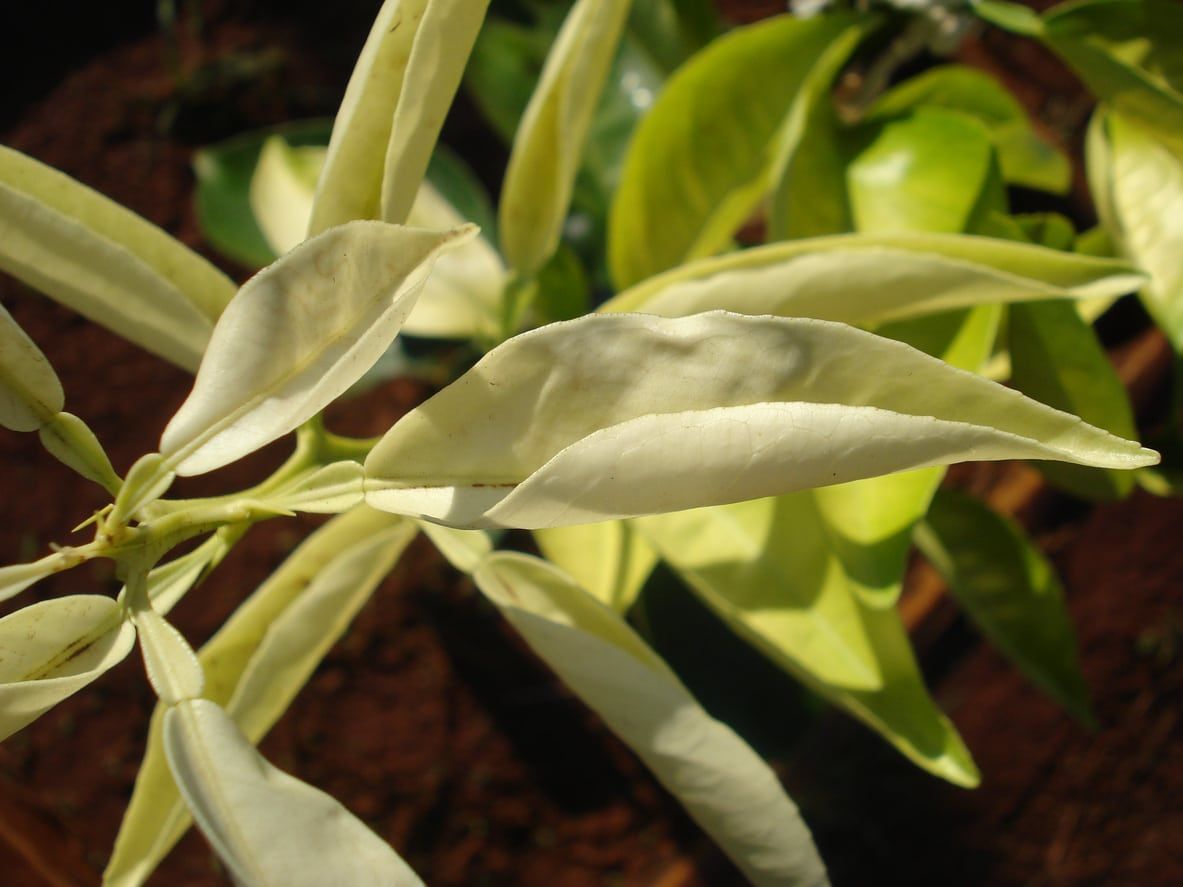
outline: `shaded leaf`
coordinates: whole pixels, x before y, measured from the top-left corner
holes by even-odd
[[[64,392],[56,373],[44,354],[0,304],[0,425],[15,431],[34,431],[49,423],[64,406]]]
[[[573,578],[600,601],[619,613],[627,613],[659,559],[644,539],[627,522],[613,521],[598,523],[534,530],[534,536],[543,555]]]

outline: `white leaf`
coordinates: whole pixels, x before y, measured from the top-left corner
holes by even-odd
[[[572,6],[556,38],[517,131],[502,190],[499,219],[503,251],[511,267],[523,275],[534,275],[557,249],[588,132],[631,5],[630,0],[579,0]]]
[[[307,471],[263,498],[265,506],[282,510],[334,514],[346,511],[362,502],[364,471],[359,462],[341,461]]]
[[[597,712],[614,732],[639,755],[654,774],[756,885],[811,885],[828,883],[808,829],[770,769],[733,730],[708,715],[664,664],[616,613],[597,601],[558,570],[537,559],[514,553],[495,553],[474,574],[479,588],[495,603],[533,649],[584,702]]]
[[[279,887],[320,887],[327,884],[358,885],[419,885],[421,881],[391,848],[331,797],[270,765],[253,747],[222,708],[207,700],[194,698],[168,710],[164,716],[164,743],[172,773],[205,836],[239,882],[249,885],[275,885]]]
[[[15,431],[34,431],[49,422],[64,407],[64,394],[58,377],[46,357],[4,308],[0,304],[0,425]]]
[[[739,501],[920,467],[974,459],[1040,458],[1127,469],[1156,462],[1157,454],[894,341],[825,321],[745,316],[714,312],[675,320],[641,315],[596,315],[522,334],[492,351],[464,376],[399,421],[373,450],[366,462],[367,501],[375,507],[457,526],[558,526]]]
[[[13,150],[0,146],[0,268],[120,335],[190,371],[198,365],[214,321],[236,290],[232,281],[206,261],[147,221],[63,174]]]
[[[980,304],[1044,299],[1110,297],[1133,292],[1145,282],[1141,273],[1123,262],[1066,253],[1028,244],[959,235],[867,235],[855,234],[787,241],[690,263],[640,283],[609,301],[599,310],[613,312],[636,311],[673,317],[722,308],[740,313],[805,317],[869,325]]]
[[[149,680],[160,699],[167,705],[174,705],[184,700],[200,696],[204,688],[204,677],[201,666],[193,650],[177,629],[152,608],[145,599],[143,608],[132,608],[132,617],[137,629],[146,670]]]
[[[318,146],[291,147],[279,134],[266,138],[251,178],[249,193],[251,210],[268,245],[276,255],[283,255],[305,239],[312,208],[317,178],[323,163],[325,149]]]
[[[0,620],[0,739],[4,739],[34,720],[50,708],[88,684],[125,658],[135,643],[135,629],[123,617],[122,609],[112,598],[90,595],[77,595],[49,600],[31,605]]]
[[[285,434],[318,412],[360,377],[388,347],[413,306],[436,255],[476,233],[472,226],[446,232],[425,231],[377,222],[355,222],[334,229],[302,244],[248,281],[219,320],[191,394],[163,432],[160,451],[180,475],[199,474],[225,465]]]
[[[456,529],[421,520],[419,527],[451,565],[462,573],[470,574],[475,571],[484,558],[493,551],[493,543],[488,533],[480,530],[466,530]]]
[[[394,223],[406,220],[487,8],[488,0],[386,0],[379,12],[353,72],[335,122],[310,221],[309,237],[354,219],[383,219]]]

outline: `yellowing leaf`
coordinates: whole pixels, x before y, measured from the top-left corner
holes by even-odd
[[[366,463],[366,497],[371,506],[458,526],[534,528],[591,522],[736,501],[967,459],[1046,458],[1110,467],[1134,467],[1155,462],[1157,455],[971,374],[954,369],[907,346],[841,325],[812,320],[744,316],[714,312],[675,320],[641,315],[596,315],[522,334],[492,351],[464,376],[399,421],[371,452]]]
[[[294,429],[348,388],[377,360],[397,334],[415,302],[436,255],[476,233],[471,227],[445,232],[426,231],[376,222],[353,222],[307,241],[249,280],[220,318],[191,394],[164,430],[160,452],[179,475],[199,474],[225,465]]]
[[[399,223],[406,219],[487,8],[488,0],[386,0],[379,12],[353,72],[335,122],[310,221],[309,236],[320,234],[333,226],[359,219],[379,219]]]
[[[868,325],[980,304],[1050,298],[1088,298],[1126,294],[1141,286],[1145,278],[1127,263],[1072,254],[1028,244],[953,234],[911,234],[877,235],[851,234],[783,242],[690,263],[650,279],[616,296],[599,309],[605,312],[636,311],[673,317],[720,308],[741,313],[807,317]]]
[[[198,654],[206,676],[205,696],[227,709],[251,742],[258,742],[273,725],[415,535],[413,523],[361,507],[335,518],[310,536],[259,589],[254,592]],[[189,827],[190,820],[166,765],[161,738],[162,707],[158,706],[149,734],[147,751],[103,881],[110,886],[141,884]]]
[[[325,149],[317,146],[290,146],[282,136],[272,134],[263,144],[250,184],[249,194],[251,210],[268,245],[277,256],[285,254],[305,239],[312,210],[317,178],[324,161]]]
[[[58,377],[46,357],[15,321],[6,309],[0,306],[0,425],[15,431],[34,431],[51,421],[64,405],[64,394]]]
[[[67,176],[13,150],[0,146],[0,268],[120,335],[190,371],[198,365],[214,321],[235,292],[235,285],[225,275],[157,227]]]
[[[544,556],[567,573],[599,600],[617,612],[625,613],[633,603],[659,559],[642,537],[626,522],[612,521],[597,523],[535,530],[534,536]]]
[[[503,251],[511,267],[524,276],[533,276],[549,260],[558,245],[588,133],[632,0],[577,0],[571,9],[549,53],[537,85],[516,133],[501,195],[499,222]]]
[[[818,885],[826,883],[825,871],[808,830],[771,770],[732,729],[708,716],[668,668],[620,616],[590,596],[562,572],[537,559],[514,553],[495,553],[474,574],[479,588],[492,600],[533,649],[579,697],[603,718],[608,727],[636,752],[657,777],[755,885]]]
[[[0,734],[0,739],[6,738],[30,723],[50,708],[93,681],[125,658],[135,643],[135,629],[123,616],[122,609],[112,598],[90,595],[79,595],[53,599],[31,605],[0,619]]]
[[[256,751],[227,714],[210,700],[194,699],[167,710],[164,716],[164,742],[173,774],[202,831],[240,884],[320,887],[325,884],[420,885],[421,881],[391,848],[331,797],[273,767]]]

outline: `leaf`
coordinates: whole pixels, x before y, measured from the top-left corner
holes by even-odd
[[[352,220],[377,219],[398,223],[405,220],[427,168],[430,156],[488,5],[488,0],[386,0],[380,10],[354,69],[335,122],[316,196],[308,233],[310,237]]]
[[[64,392],[55,371],[43,353],[0,304],[0,425],[15,431],[35,431],[51,421],[64,405]]]
[[[137,607],[134,603],[136,597],[133,592],[129,597],[133,602],[132,619],[136,627],[148,677],[161,702],[169,706],[201,696],[204,688],[204,678],[201,667],[191,647],[178,630],[153,609],[145,596],[142,606]]]
[[[40,580],[56,573],[71,569],[85,559],[68,548],[52,552],[46,556],[30,563],[11,565],[0,568],[0,600],[5,600],[14,596]]]
[[[499,223],[503,251],[511,268],[523,276],[532,277],[557,249],[588,131],[616,50],[631,0],[576,0],[553,44],[536,87],[517,130],[502,189]]]
[[[915,540],[926,558],[943,575],[955,597],[979,627],[1020,670],[1082,722],[1094,723],[1087,687],[1080,672],[1072,625],[1054,569],[1014,522],[966,496],[947,490],[938,493],[925,521],[916,528]]]
[[[1042,39],[1066,61],[1100,100],[1106,102],[1118,113],[1183,151],[1183,63],[1183,21],[1176,3],[1165,0],[1086,0],[1059,5],[1045,15]]]
[[[433,270],[423,287],[423,292],[402,329],[407,335],[464,339],[496,338],[500,331],[501,297],[507,274],[505,266],[498,254],[484,237],[474,237],[438,257]],[[438,229],[456,228],[464,224],[464,219],[430,182],[423,182],[409,215],[408,224],[416,227]]]
[[[1037,302],[1011,308],[1008,318],[1008,343],[1011,359],[1011,385],[1032,398],[1080,416],[1091,424],[1123,437],[1136,436],[1133,412],[1126,390],[1092,329],[1069,304],[1048,302]],[[1107,500],[1122,498],[1134,489],[1134,476],[1129,473],[1048,463],[1039,467],[1052,483],[1085,498]]]
[[[1107,223],[1124,253],[1147,271],[1152,279],[1141,292],[1142,301],[1177,351],[1183,351],[1183,269],[1178,260],[1183,244],[1183,148],[1177,150],[1117,114],[1108,114],[1104,119],[1108,135],[1109,162],[1108,182],[1092,181],[1094,191],[1108,192],[1110,213]]]
[[[213,534],[194,550],[150,571],[148,577],[148,592],[154,611],[166,615],[178,601],[202,578],[216,567],[237,541],[236,534],[241,535],[244,530],[226,527]]]
[[[407,521],[362,508],[337,517],[312,534],[247,600],[197,654],[206,675],[205,697],[226,708],[251,743],[257,743],[278,719],[414,536],[415,527]],[[186,831],[191,822],[167,767],[162,740],[163,707],[157,707],[149,734],[147,750],[103,882],[108,885],[141,884]]]
[[[872,606],[855,593],[848,573],[828,533],[833,529],[809,491],[787,496],[640,519],[634,523],[663,558],[731,629],[784,669],[873,728],[910,759],[931,772],[960,785],[976,785],[979,776],[971,758],[951,723],[936,708],[925,688],[896,608]],[[906,542],[911,524],[901,527]]]
[[[454,568],[465,574],[470,574],[475,571],[484,558],[493,551],[493,541],[487,532],[480,530],[460,530],[424,521],[420,521],[419,527],[437,549]]]
[[[514,553],[498,553],[487,559],[475,576],[479,588],[494,602],[532,648],[580,698],[602,717],[610,729],[635,751],[658,778],[754,884],[826,884],[828,879],[807,827],[768,766],[730,728],[709,716],[649,647],[613,611],[599,603],[562,572],[537,559]]]
[[[268,245],[275,256],[283,255],[305,240],[317,179],[324,162],[325,149],[318,146],[291,147],[281,136],[271,135],[264,141],[249,187],[250,208]]]
[[[409,867],[381,839],[331,797],[273,767],[259,755],[225,712],[208,700],[194,698],[168,710],[164,716],[164,741],[171,769],[203,833],[238,882],[248,884],[319,885],[329,883],[409,885],[422,884]]]
[[[392,341],[415,302],[436,255],[472,236],[471,226],[446,232],[425,231],[375,222],[353,222],[307,241],[249,280],[219,320],[191,394],[167,426],[161,440],[161,454],[180,475],[200,474],[231,462],[294,429],[343,392],[373,364]]]
[[[361,503],[363,496],[363,486],[364,472],[360,464],[352,461],[339,461],[306,471],[264,497],[263,502],[269,507],[285,511],[330,514],[342,513]]]
[[[772,176],[795,95],[825,51],[853,25],[855,18],[838,14],[802,21],[786,15],[738,29],[712,42],[674,74],[635,133],[628,152],[620,185],[613,202],[609,222],[609,263],[616,287],[623,288],[688,260],[720,251],[772,186]]]
[[[877,101],[870,111],[870,120],[885,120],[918,108],[937,108],[969,115],[985,126],[996,151],[1004,180],[1009,183],[1065,195],[1071,185],[1071,167],[1068,158],[1055,147],[1039,137],[1018,100],[994,78],[983,72],[959,65],[949,65],[930,70],[906,80]]]
[[[114,470],[100,442],[88,426],[78,416],[65,412],[59,412],[39,429],[39,439],[47,451],[65,465],[87,479],[103,487],[112,495],[116,495],[122,482]]]
[[[994,153],[986,127],[966,115],[925,105],[908,114],[885,124],[846,169],[853,221],[856,229],[868,233],[893,233],[904,231],[960,233],[970,227],[973,211],[988,181],[994,162]]]
[[[1154,462],[1157,455],[899,344],[842,325],[810,320],[744,316],[716,312],[673,320],[641,315],[595,315],[522,334],[492,351],[456,382],[401,419],[372,450],[366,462],[367,501],[371,506],[458,526],[536,528],[581,523],[718,504],[967,459],[1050,458],[1108,467],[1133,467]]]
[[[35,603],[0,619],[0,736],[3,740],[30,723],[59,702],[86,686],[128,656],[135,642],[135,629],[123,616],[121,607],[111,598],[91,595],[75,595]]]
[[[63,174],[9,148],[0,146],[0,268],[54,299],[154,353],[190,371],[198,365],[215,318],[234,293],[235,285],[221,272],[154,225]]]
[[[657,555],[639,534],[626,522],[614,521],[535,530],[534,535],[540,549],[546,558],[572,577],[596,598],[616,612],[624,613],[629,610],[658,561]]]
[[[616,296],[601,307],[601,312],[641,312],[672,317],[721,308],[741,313],[807,317],[869,325],[979,304],[1059,297],[1086,298],[1124,294],[1137,289],[1144,280],[1137,270],[1120,261],[1081,256],[1008,241],[948,234],[860,234],[798,240],[758,247],[691,263],[652,278]]]
[[[999,27],[1024,36],[1037,37],[1043,33],[1043,21],[1032,8],[1002,0],[970,0],[971,7],[983,19]]]

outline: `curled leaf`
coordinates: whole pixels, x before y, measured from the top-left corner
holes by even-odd
[[[628,744],[755,885],[822,885],[828,881],[808,828],[770,769],[737,734],[703,710],[665,664],[616,613],[594,599],[562,572],[535,558],[513,553],[497,553],[488,558],[475,574],[476,582],[539,656]]]
[[[0,268],[124,337],[190,371],[198,366],[214,321],[236,290],[233,282],[207,262],[154,225],[63,174],[9,148],[0,146]]]
[[[467,227],[444,232],[427,231],[375,222],[354,222],[332,230],[300,245],[250,280],[222,314],[196,379],[194,390],[164,430],[160,449],[168,465],[182,475],[200,474],[233,461],[288,432],[310,418],[357,380],[384,353],[413,307],[436,255],[474,235],[475,228]]]
[[[135,629],[123,616],[122,608],[111,598],[92,595],[76,595],[36,603],[0,619],[0,737],[7,738],[123,660],[134,645]]]
[[[1155,462],[1158,455],[974,375],[950,367],[907,346],[841,325],[811,320],[743,316],[716,312],[676,320],[642,315],[599,315],[553,325],[513,338],[490,353],[464,376],[396,423],[366,460],[366,497],[371,506],[457,526],[534,528],[582,523],[730,502],[969,459],[1040,458],[1127,469]]]

